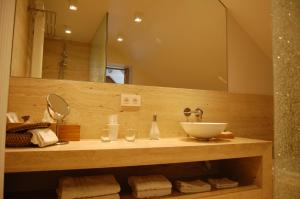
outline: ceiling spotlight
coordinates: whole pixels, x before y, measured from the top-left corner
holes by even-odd
[[[125,40],[123,38],[119,36],[117,39],[118,42],[123,42]]]
[[[69,6],[69,10],[76,11],[78,10],[78,7],[76,5],[70,4]]]
[[[65,27],[64,33],[65,32],[67,34],[71,34],[72,32],[70,28],[69,27]]]
[[[77,1],[75,0],[69,0],[69,10],[76,11],[78,10]]]
[[[139,23],[141,23],[143,19],[139,16],[137,16],[134,18],[134,22]]]

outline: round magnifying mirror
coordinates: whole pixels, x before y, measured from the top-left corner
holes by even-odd
[[[47,109],[49,113],[50,116],[57,122],[56,127],[56,134],[59,138],[59,125],[63,123],[64,118],[69,114],[70,110],[70,108],[68,104],[62,97],[55,94],[49,94],[47,97]],[[56,144],[65,144],[69,143],[67,141],[59,140],[60,141]]]

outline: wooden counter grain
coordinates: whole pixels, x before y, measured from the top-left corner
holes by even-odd
[[[271,148],[271,142],[266,141],[242,138],[236,138],[232,140],[199,141],[188,138],[168,138],[155,141],[142,139],[132,143],[121,140],[109,143],[104,143],[99,140],[89,140],[73,141],[66,145],[59,145],[42,148],[7,148],[5,158],[5,172],[24,172],[39,171],[62,170],[99,168],[131,166],[149,165],[199,161],[210,160],[215,160],[236,158],[262,156],[267,150]]]

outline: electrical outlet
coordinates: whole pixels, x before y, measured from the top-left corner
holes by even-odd
[[[130,94],[121,94],[121,106],[124,107],[140,107],[141,105],[141,97],[140,95]]]

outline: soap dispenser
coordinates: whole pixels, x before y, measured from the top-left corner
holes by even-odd
[[[160,131],[158,127],[157,120],[157,116],[156,112],[153,116],[153,118],[151,127],[150,131],[150,135],[149,135],[151,140],[159,140],[160,135]]]

